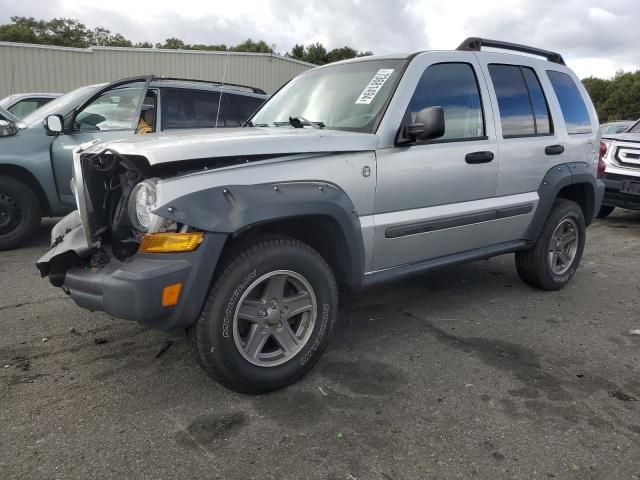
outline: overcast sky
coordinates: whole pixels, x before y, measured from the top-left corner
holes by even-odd
[[[592,75],[609,78],[618,70],[632,71],[640,68],[639,30],[640,26],[640,1],[636,0],[380,0],[155,0],[145,1],[123,0],[0,0],[0,23],[6,23],[15,15],[49,19],[55,17],[77,18],[89,27],[102,26],[119,33],[135,42],[147,40],[156,43],[173,36],[190,43],[217,43],[236,44],[248,38],[263,39],[283,54],[297,43],[309,44],[318,41],[330,49],[346,45],[376,53],[403,52],[430,49],[453,49],[467,36],[478,36],[528,44],[560,52],[570,66],[582,77]]]

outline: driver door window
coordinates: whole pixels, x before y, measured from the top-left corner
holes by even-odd
[[[441,63],[432,65],[425,70],[412,97],[405,115],[405,124],[414,123],[417,112],[428,107],[439,106],[443,108],[445,120],[445,134],[436,141],[467,140],[483,139],[485,135],[485,130],[481,99],[477,80],[472,66],[467,63]]]
[[[136,118],[136,114],[140,111],[140,102],[142,98],[143,86],[137,86],[135,87],[119,88],[105,92],[84,108],[76,117],[75,121],[77,129],[85,132],[135,130],[137,126],[139,118]]]

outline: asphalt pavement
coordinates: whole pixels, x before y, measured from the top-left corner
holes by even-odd
[[[265,396],[243,396],[224,389],[208,378],[191,356],[183,338],[145,329],[134,323],[79,309],[64,293],[39,277],[34,261],[46,250],[52,221],[45,221],[37,236],[24,248],[0,254],[0,479],[331,479],[356,480],[447,479],[640,479],[640,336],[631,332],[640,329],[640,212],[619,211],[589,228],[587,246],[581,266],[570,286],[556,293],[539,292],[523,284],[517,277],[512,255],[446,269],[374,289],[342,301],[339,323],[328,351],[309,375],[289,388]]]

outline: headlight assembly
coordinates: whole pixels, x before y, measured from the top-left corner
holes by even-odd
[[[151,226],[155,223],[158,218],[155,214],[151,213],[156,207],[156,187],[157,179],[148,179],[139,183],[132,189],[129,200],[128,207],[129,218],[136,229],[142,232],[147,232]]]

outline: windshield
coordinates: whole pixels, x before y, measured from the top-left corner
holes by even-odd
[[[64,116],[81,103],[99,88],[105,84],[98,84],[79,88],[55,99],[25,117],[23,120],[28,125],[40,124],[49,115],[56,114],[60,114]]]
[[[625,132],[627,133],[640,133],[640,121],[637,121],[632,127]]]
[[[272,97],[254,116],[251,120],[252,126],[310,127],[373,133],[382,114],[384,106],[394,90],[406,60],[388,59],[361,61],[314,69],[295,78]]]

